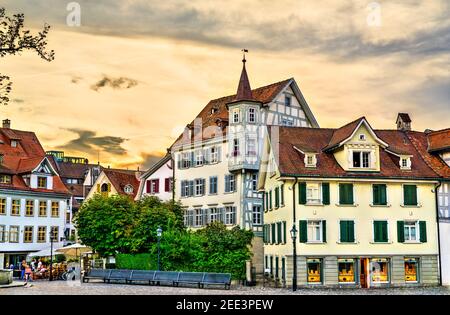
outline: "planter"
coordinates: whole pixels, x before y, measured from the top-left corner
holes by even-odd
[[[13,280],[13,270],[10,270],[0,269],[0,285],[4,285],[11,284]]]

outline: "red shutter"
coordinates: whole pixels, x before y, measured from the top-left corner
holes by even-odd
[[[146,182],[146,193],[150,194],[151,192],[151,182],[152,181],[148,180]]]
[[[170,178],[165,178],[165,192],[170,192]]]
[[[159,193],[159,181],[160,183],[159,179],[155,179],[154,182],[155,180],[155,189],[154,193],[157,193],[155,194]]]

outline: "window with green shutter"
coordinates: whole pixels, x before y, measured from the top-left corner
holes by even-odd
[[[405,241],[405,234],[404,225],[405,227],[404,221],[397,221],[397,230],[398,242],[400,243],[404,243]]]
[[[404,193],[404,205],[407,206],[417,206],[417,186],[415,185],[403,185]]]
[[[327,205],[331,204],[330,203],[330,184],[328,183],[322,183],[322,204]]]
[[[354,221],[350,220],[341,220],[340,223],[340,242],[345,243],[354,243],[355,241],[354,228]]]
[[[374,242],[388,242],[388,225],[387,221],[374,221]]]
[[[427,242],[427,234],[426,225],[426,221],[421,221],[419,222],[420,238],[420,242],[425,243]]]
[[[269,209],[271,210],[273,209],[272,196],[272,189],[269,193]]]
[[[277,244],[281,244],[282,242],[282,224],[283,223],[279,222],[277,224]]]
[[[353,193],[353,184],[339,184],[339,203],[342,205],[352,205],[354,204]]]
[[[285,202],[284,204],[284,185],[283,183],[280,187],[280,192],[281,202],[281,206],[284,206]]]
[[[306,183],[298,183],[299,200],[299,204],[305,205],[307,201],[306,192]]]
[[[272,223],[271,226],[271,235],[272,237],[271,244],[276,244],[276,227],[275,223]]]
[[[283,221],[283,244],[286,244],[287,240],[287,228],[286,221]]]
[[[306,220],[302,220],[300,221],[299,222],[299,237],[300,243],[307,243],[307,222]]]
[[[279,208],[279,187],[276,187],[275,190],[275,208]]]
[[[373,187],[373,205],[387,205],[386,189],[386,185],[384,184],[374,184]]]

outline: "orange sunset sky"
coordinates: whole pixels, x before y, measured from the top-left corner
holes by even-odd
[[[293,77],[297,82],[321,127],[338,127],[364,114],[375,129],[394,128],[397,112],[409,112],[415,130],[448,128],[450,124],[450,10],[449,0],[400,0],[378,1],[380,25],[368,23],[369,14],[374,14],[372,1],[298,0],[271,1],[265,0],[231,1],[173,1],[113,0],[77,1],[81,9],[81,26],[69,27],[66,22],[68,1],[54,0],[2,0],[0,6],[6,8],[8,14],[24,12],[26,26],[37,33],[46,22],[52,26],[48,40],[49,48],[56,51],[55,61],[48,63],[32,52],[25,52],[20,56],[7,56],[0,59],[0,73],[11,77],[13,84],[10,103],[2,108],[1,117],[12,119],[12,128],[35,131],[46,150],[64,150],[67,155],[84,156],[96,163],[99,151],[101,164],[127,168],[148,168],[172,143],[182,130],[211,99],[235,93],[241,69],[241,48],[249,49],[247,68],[252,88]]]

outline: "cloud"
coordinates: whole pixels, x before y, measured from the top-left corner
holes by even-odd
[[[137,85],[138,81],[129,78],[123,77],[117,78],[113,78],[106,76],[104,76],[104,77],[93,85],[92,84],[91,89],[95,91],[99,91],[101,88],[109,86],[110,87],[114,89],[129,89]]]
[[[139,167],[140,170],[145,171],[149,169],[165,156],[164,155],[164,154],[157,152],[153,152],[155,153],[141,153],[140,160],[141,161],[134,161],[118,163],[117,166],[118,168],[129,169],[136,169]]]
[[[77,129],[66,129],[72,132],[78,134],[78,138],[71,140],[67,143],[61,147],[62,149],[73,150],[77,151],[86,152],[96,156],[97,150],[101,150],[114,155],[123,155],[127,154],[127,150],[122,147],[122,145],[127,139],[121,137],[105,136],[100,137],[96,136],[96,132],[87,130]]]

